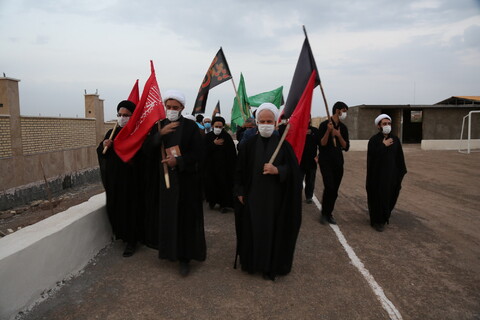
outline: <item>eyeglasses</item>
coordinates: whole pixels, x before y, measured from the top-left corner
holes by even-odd
[[[131,117],[131,115],[117,113],[117,117]]]

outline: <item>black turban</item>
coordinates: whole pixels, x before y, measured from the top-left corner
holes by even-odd
[[[217,117],[213,117],[212,122],[213,125],[214,123],[220,121],[218,122],[222,122],[223,126],[225,126],[225,119],[223,117],[215,116]]]
[[[117,113],[120,109],[121,108],[125,108],[129,110],[132,114],[134,112],[136,105],[132,102],[128,100],[124,100],[120,102],[117,107]]]

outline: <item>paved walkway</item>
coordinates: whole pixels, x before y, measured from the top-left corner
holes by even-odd
[[[55,295],[35,308],[21,319],[390,319],[480,319],[480,172],[480,153],[467,155],[451,151],[422,151],[414,146],[406,146],[405,151],[408,171],[397,207],[385,232],[379,233],[370,228],[366,209],[365,178],[366,152],[349,152],[345,154],[345,174],[334,214],[338,222],[338,229],[319,224],[319,210],[315,204],[304,204],[303,222],[298,241],[292,273],[273,282],[264,280],[260,275],[249,275],[232,268],[235,248],[234,213],[222,214],[205,208],[205,223],[208,251],[207,260],[203,263],[194,263],[191,273],[186,279],[179,276],[177,264],[158,260],[154,250],[143,247],[131,258],[121,258],[123,247],[120,243],[114,243],[99,254],[80,276],[70,281]],[[321,199],[322,190],[321,175],[317,175],[316,196]]]

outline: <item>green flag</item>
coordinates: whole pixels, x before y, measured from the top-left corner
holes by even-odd
[[[283,103],[283,86],[280,87],[271,91],[258,94],[254,96],[248,97],[248,101],[250,106],[257,107],[261,105],[261,104],[265,102],[269,102],[273,104],[279,108]]]
[[[238,88],[238,97],[234,97],[233,105],[231,115],[231,128],[233,133],[236,133],[237,127],[242,126],[244,122],[247,118],[251,116],[249,107],[248,102],[248,97],[246,93],[245,84],[242,73],[240,77],[240,82]],[[239,99],[241,104],[239,106]]]

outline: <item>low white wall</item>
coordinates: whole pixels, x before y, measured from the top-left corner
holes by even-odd
[[[368,144],[368,140],[350,140],[350,151],[367,151]]]
[[[421,149],[424,150],[467,150],[468,145],[467,140],[422,140],[421,145]],[[480,139],[470,140],[470,149],[480,149]]]
[[[0,319],[13,319],[19,311],[27,308],[40,298],[44,291],[54,288],[57,282],[81,271],[97,253],[111,242],[112,234],[105,207],[105,192],[93,197],[88,201],[57,214],[0,239]]]

